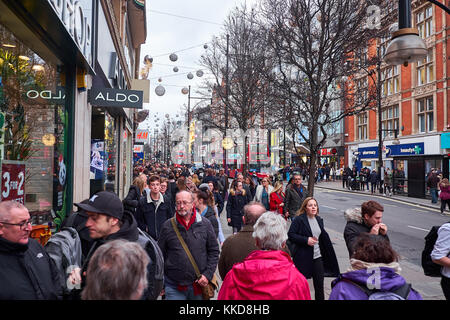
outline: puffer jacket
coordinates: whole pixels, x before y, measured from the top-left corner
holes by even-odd
[[[211,280],[218,264],[219,254],[219,247],[214,230],[209,220],[203,217],[197,212],[195,218],[195,222],[187,229],[177,221],[176,221],[179,232],[186,243],[201,273],[209,280]],[[187,286],[192,285],[197,279],[196,273],[175,232],[170,219],[163,223],[158,244],[164,256],[164,262],[165,277],[166,281],[176,285]]]
[[[232,269],[227,273],[218,295],[218,300],[311,300],[308,282],[304,276],[297,270],[288,253],[279,250],[267,251],[258,250],[253,252],[242,262],[234,265]]]
[[[441,190],[439,197],[442,200],[450,200],[450,185],[448,184],[441,183],[440,186],[440,192]]]
[[[379,290],[391,292],[403,286],[406,282],[402,276],[398,274],[400,268],[395,268],[396,263],[392,263],[388,265],[378,264],[370,264],[364,263],[368,265],[372,265],[370,270],[366,268],[347,272],[342,274],[332,282],[332,291],[329,297],[329,300],[368,300],[368,295],[360,288],[357,285],[364,287],[369,283],[373,285],[379,285]],[[421,296],[418,292],[411,288],[406,300],[422,300]],[[374,281],[369,277],[373,277],[373,271],[375,267],[379,272],[379,278]],[[352,259],[350,263],[359,262],[360,261]]]
[[[355,208],[353,209],[348,209],[344,211],[344,216],[347,221],[344,231],[344,238],[349,254],[350,258],[353,252],[353,247],[358,236],[362,233],[370,233],[372,227],[368,226],[364,221],[362,217],[361,210],[360,208]],[[386,235],[379,235],[389,241],[389,237]]]
[[[35,240],[30,238],[27,245],[12,242],[0,237],[0,300],[54,300],[62,298],[62,288],[59,287],[60,277],[56,267],[44,248]]]

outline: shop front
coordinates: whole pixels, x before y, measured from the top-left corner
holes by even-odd
[[[58,1],[49,1],[1,0],[0,5],[0,138],[1,184],[1,201],[12,200],[23,203],[28,208],[34,225],[51,224],[58,226],[67,214],[72,210],[73,193],[74,115],[77,88],[76,81],[77,70],[84,75],[92,73],[93,50],[91,37],[93,30],[89,13],[93,10],[94,1],[80,1],[73,16],[68,17],[64,16],[65,12]]]
[[[336,146],[338,147],[323,148],[318,151],[319,161],[320,165],[324,166],[328,165],[335,170],[337,170],[344,166],[344,147],[342,146]]]

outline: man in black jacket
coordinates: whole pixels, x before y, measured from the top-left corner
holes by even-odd
[[[295,174],[293,178],[293,183],[287,186],[286,189],[283,210],[284,208],[284,213],[286,217],[294,218],[298,209],[300,209],[304,199],[308,196],[308,190],[302,183],[302,179],[300,174]]]
[[[5,201],[0,203],[0,300],[48,300],[61,299],[62,295],[62,289],[58,285],[60,282],[60,276],[54,263],[45,250],[36,240],[29,238],[32,227],[29,213],[26,207],[19,203],[11,201]]]
[[[181,236],[184,240],[198,267],[201,277],[197,277],[195,270],[182,246],[182,245],[172,225],[171,219],[166,221],[163,225],[158,243],[164,256],[165,284],[165,295],[167,300],[202,300],[202,287],[205,287],[212,278],[217,266],[219,255],[219,248],[213,228],[209,220],[202,217],[200,213],[196,211],[193,204],[194,200],[194,196],[188,191],[182,191],[176,194],[176,214],[174,218],[178,229]]]
[[[136,216],[139,229],[146,231],[153,239],[158,240],[163,223],[173,216],[172,204],[169,198],[160,192],[160,183],[161,181],[159,176],[154,175],[150,177],[149,188],[150,186],[150,193],[140,199],[136,212]]]
[[[344,237],[350,258],[353,253],[353,247],[358,236],[362,233],[368,233],[382,237],[389,241],[389,238],[387,234],[387,226],[382,222],[382,218],[384,209],[382,205],[375,201],[372,200],[362,203],[361,209],[358,208],[346,210],[344,215],[347,221],[344,231]]]
[[[85,211],[89,215],[85,225],[89,230],[89,235],[94,241],[90,251],[85,260],[80,275],[80,270],[74,271],[71,278],[73,285],[81,279],[81,287],[85,287],[85,275],[90,260],[95,251],[106,242],[114,240],[121,239],[133,242],[141,242],[139,231],[135,220],[131,212],[123,210],[122,202],[116,194],[106,191],[102,191],[95,194],[90,198],[88,203],[75,203],[74,205]],[[143,299],[156,299],[159,295],[158,289],[154,289],[155,284],[154,273],[154,262],[150,261],[148,265],[148,286],[144,292]],[[145,248],[150,259],[153,253],[148,251],[151,249]]]

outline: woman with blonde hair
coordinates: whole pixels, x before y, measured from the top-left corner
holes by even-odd
[[[193,174],[192,177],[192,181],[196,186],[197,188],[201,183],[201,181],[199,179],[197,174]]]
[[[308,279],[313,278],[313,282],[315,294],[315,300],[324,300],[324,277],[337,277],[340,272],[335,252],[332,243],[328,234],[325,230],[323,220],[319,215],[319,209],[317,200],[312,197],[307,197],[303,202],[301,207],[297,212],[288,232],[288,238],[291,244],[290,250],[293,257],[294,263],[300,272]]]
[[[139,175],[139,176],[135,178],[132,185],[130,186],[129,191],[127,195],[124,199],[123,202],[124,210],[130,211],[135,217],[136,219],[136,209],[138,206],[140,198],[144,195],[144,191],[147,187],[146,178],[142,178],[146,176],[144,175]]]
[[[283,191],[283,183],[279,181],[275,185],[275,186],[270,194],[270,203],[269,201],[270,211],[276,212],[280,214],[287,220],[287,216],[283,212],[285,194]]]

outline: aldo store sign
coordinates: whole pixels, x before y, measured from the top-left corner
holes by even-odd
[[[93,88],[89,90],[89,101],[92,106],[115,107],[132,108],[143,109],[143,92],[135,90],[124,90],[108,88]]]

